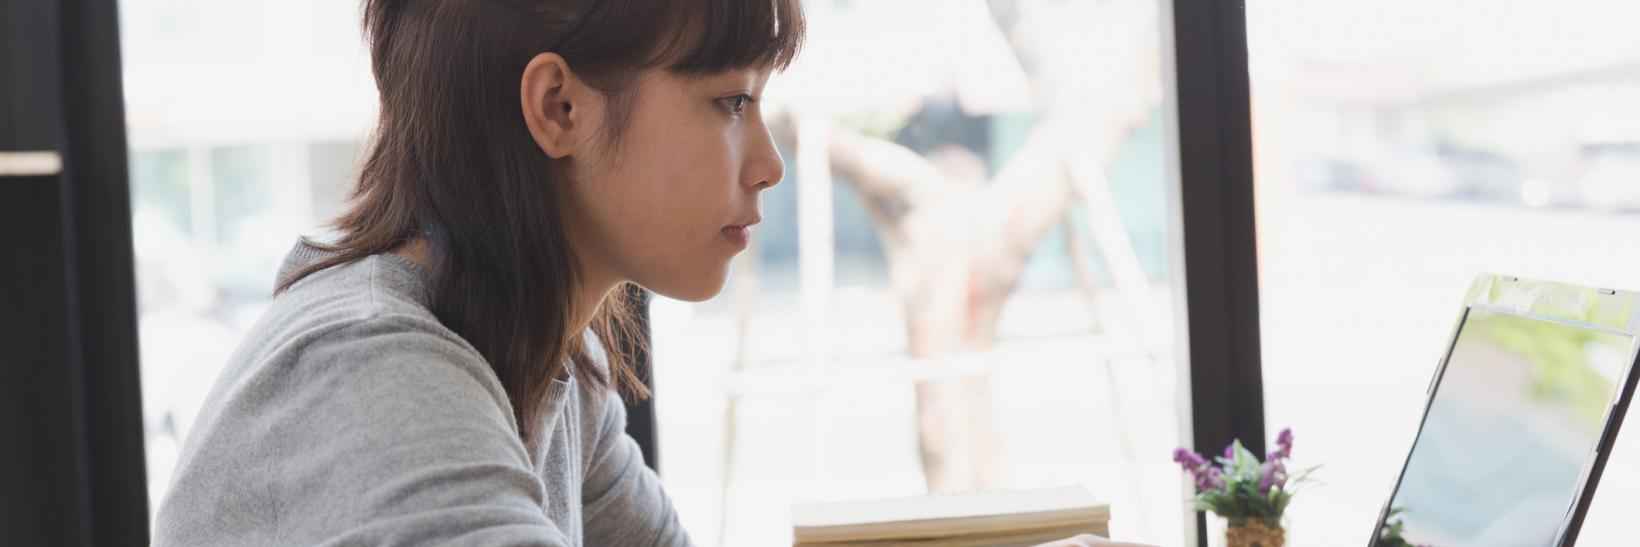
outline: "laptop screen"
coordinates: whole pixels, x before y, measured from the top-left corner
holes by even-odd
[[[1630,363],[1632,338],[1625,334],[1475,308],[1469,310],[1444,368],[1384,523],[1411,545],[1452,546],[1551,546],[1574,498],[1581,490],[1584,469],[1599,439],[1622,376]]]

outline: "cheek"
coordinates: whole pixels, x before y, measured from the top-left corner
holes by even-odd
[[[629,200],[655,223],[675,229],[704,228],[715,230],[731,220],[727,217],[734,213],[735,149],[722,131],[714,128],[698,128],[689,132],[678,128],[658,138],[650,139],[630,149],[635,157],[628,165],[634,172],[628,181],[636,194]]]
[[[656,138],[628,141],[628,153],[618,172],[607,182],[620,193],[609,201],[621,204],[621,210],[611,212],[619,220],[616,225],[622,257],[630,277],[693,276],[713,276],[733,254],[727,247],[720,231],[737,212],[734,193],[733,150],[720,132],[702,130],[693,132],[673,131]],[[650,284],[662,284],[663,280],[651,279]]]
[[[657,143],[634,149],[624,169],[626,175],[618,182],[628,190],[622,200],[630,207],[633,215],[641,216],[644,226],[653,231],[674,231],[688,228],[685,224],[698,220],[715,196],[704,190],[702,182],[715,175],[713,167],[699,156],[700,146],[696,143],[671,141]]]

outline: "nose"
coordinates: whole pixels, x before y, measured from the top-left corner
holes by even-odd
[[[751,146],[746,157],[746,164],[742,171],[748,185],[755,190],[764,190],[779,184],[783,179],[785,172],[785,166],[771,133],[760,117],[754,135],[749,139]]]

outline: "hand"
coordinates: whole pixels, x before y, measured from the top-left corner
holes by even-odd
[[[1151,547],[1141,544],[1112,541],[1108,539],[1090,534],[1082,534],[1073,537],[1041,544],[1035,547]]]

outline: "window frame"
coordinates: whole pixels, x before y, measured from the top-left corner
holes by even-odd
[[[1182,290],[1179,360],[1181,389],[1188,387],[1188,397],[1181,397],[1181,432],[1197,452],[1215,453],[1236,438],[1262,459],[1266,444],[1261,357],[1257,243],[1245,0],[1172,0],[1163,4],[1164,112],[1173,117],[1166,144],[1176,223],[1180,236],[1172,240],[1180,274],[1173,277]],[[1198,511],[1188,525],[1196,545],[1207,545],[1206,513]],[[1193,492],[1181,475],[1182,491]]]

